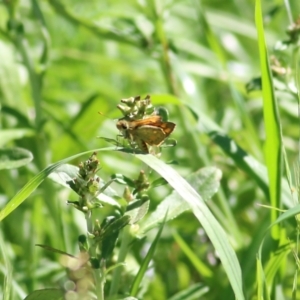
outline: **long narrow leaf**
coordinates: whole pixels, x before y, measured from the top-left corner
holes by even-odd
[[[166,214],[165,218],[161,225],[159,230],[144,260],[136,276],[131,288],[130,295],[133,296],[137,296],[138,290],[141,282],[146,272],[151,259],[152,259],[153,256],[156,248],[156,246],[161,235],[165,222],[167,214]]]
[[[200,111],[196,111],[196,114],[200,117],[197,126],[197,130],[200,132],[204,132],[211,137],[211,138],[229,157],[233,159],[236,165],[254,179],[257,184],[261,189],[264,193],[267,198],[269,198],[269,182],[267,168],[260,162],[254,157],[248,153],[243,149],[232,139],[226,134],[223,129],[219,127],[216,123],[203,113]],[[288,207],[292,207],[294,203],[291,198],[291,192],[288,184],[286,180],[282,180],[282,191],[281,197],[283,203]]]
[[[228,240],[226,233],[212,214],[199,194],[189,185],[187,181],[183,178],[172,168],[155,157],[150,155],[139,155],[141,154],[135,156],[143,161],[168,181],[168,182],[190,206],[194,214],[202,225],[218,253],[219,256],[237,299],[244,299],[244,296],[242,286],[242,278],[240,266],[236,255]]]
[[[54,171],[59,167],[67,162],[83,155],[89,154],[93,152],[117,150],[115,147],[108,147],[110,148],[105,148],[87,151],[69,157],[53,164],[47,167],[30,180],[18,193],[14,196],[0,212],[0,221],[1,221],[17,208],[20,204],[28,198],[45,179]]]
[[[263,107],[266,137],[265,146],[265,157],[269,180],[269,185],[271,205],[274,207],[280,207],[281,184],[282,168],[282,150],[281,129],[278,112],[278,109],[275,97],[272,76],[270,68],[264,33],[261,5],[260,0],[256,0],[255,12],[255,16],[258,38],[258,42],[261,66],[262,82]],[[272,230],[272,235],[274,239],[279,239],[279,228],[275,225]],[[274,222],[278,216],[278,210],[271,210],[271,221]]]
[[[202,277],[206,277],[211,278],[213,277],[213,274],[212,270],[207,267],[196,255],[189,246],[184,240],[177,232],[173,232],[173,236],[175,240],[183,252],[191,262],[192,264]]]
[[[266,275],[263,268],[262,255],[262,251],[264,244],[266,236],[273,226],[277,226],[280,223],[290,218],[297,216],[300,212],[300,205],[296,205],[296,206],[288,210],[279,216],[268,228],[265,232],[264,237],[259,247],[257,255],[257,291],[258,299],[270,299],[270,294],[269,290],[271,289],[272,281],[271,281],[274,277],[276,272],[280,266],[280,263],[284,258],[287,254],[287,250],[283,250],[280,254],[278,258],[271,257],[266,268]],[[272,266],[276,263],[276,266]]]

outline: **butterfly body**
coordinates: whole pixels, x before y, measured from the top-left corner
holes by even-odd
[[[162,121],[161,116],[157,115],[153,115],[144,119],[138,120],[130,120],[122,119],[118,121],[116,125],[122,134],[124,138],[129,140],[132,143],[136,143],[140,149],[148,153],[148,149],[147,144],[151,146],[157,146],[161,145],[164,141],[173,131],[176,125],[171,122],[166,122]]]

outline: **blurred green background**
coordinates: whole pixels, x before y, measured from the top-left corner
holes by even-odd
[[[237,144],[258,163],[264,164],[263,142],[265,137],[260,79],[260,65],[254,16],[255,2],[250,0],[178,1],[174,0],[124,1],[30,0],[0,1],[0,146],[4,149],[18,146],[32,152],[34,158],[28,165],[17,168],[0,170],[0,202],[1,208],[37,173],[52,163],[83,151],[110,146],[96,136],[102,136],[115,139],[118,134],[116,119],[123,116],[116,107],[122,98],[150,94],[154,105],[167,107],[170,121],[177,123],[173,136],[177,141],[177,147],[163,149],[161,160],[177,162],[174,167],[183,177],[205,166],[215,166],[223,172],[220,191],[207,203],[225,231],[240,260],[247,299],[255,299],[255,258],[263,232],[270,222],[269,209],[259,207],[256,203],[270,204],[264,189],[259,182],[256,166],[246,168],[237,157],[228,153]],[[75,194],[47,179],[28,199],[1,223],[0,294],[4,293],[6,269],[12,269],[11,299],[22,299],[34,289],[63,286],[66,279],[66,273],[57,255],[36,247],[36,243],[49,245],[75,255],[78,253],[77,237],[86,231],[83,215],[65,204],[68,199],[76,198]],[[143,299],[169,299],[178,292],[199,282],[207,289],[200,299],[235,299],[218,258],[204,231],[191,213],[186,212],[166,225],[155,255],[151,269],[145,280]],[[285,30],[296,20],[300,12],[300,1],[262,1],[266,41],[270,52],[275,88],[283,131],[283,140],[291,170],[297,170],[299,123],[295,77],[299,63],[296,54],[298,50],[298,43],[285,43],[290,39]],[[136,179],[140,170],[148,168],[133,157],[112,151],[98,154],[102,168],[98,175],[106,181],[114,172]],[[293,277],[297,268],[291,246],[279,280],[280,289],[287,299],[291,299]],[[200,272],[174,239],[171,230],[176,230],[195,254],[214,273],[211,279]],[[128,264],[131,271],[138,265],[154,237],[150,233],[148,237],[135,243]],[[172,191],[166,185],[150,191],[151,211]],[[228,148],[224,143],[214,140],[214,133],[227,136],[230,142]],[[292,196],[288,195],[287,206],[292,206]],[[293,232],[295,224],[290,224],[286,229]],[[129,284],[124,277],[123,292]],[[72,162],[75,166],[84,158]]]

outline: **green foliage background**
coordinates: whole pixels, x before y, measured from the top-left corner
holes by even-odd
[[[161,160],[177,162],[173,167],[184,177],[205,166],[215,166],[223,172],[220,190],[207,204],[227,234],[240,262],[246,299],[256,299],[257,289],[264,280],[256,268],[256,259],[265,231],[278,215],[271,216],[270,210],[256,204],[271,205],[267,173],[281,176],[280,170],[266,169],[264,149],[265,133],[262,94],[259,82],[252,79],[261,76],[257,31],[254,18],[255,2],[246,0],[183,1],[133,1],[22,0],[0,2],[0,147],[7,149],[14,147],[25,148],[33,154],[33,160],[24,167],[0,170],[0,204],[3,208],[33,176],[52,163],[78,153],[108,145],[96,136],[115,138],[118,134],[114,120],[122,116],[116,106],[122,98],[150,94],[154,105],[166,107],[169,111],[169,120],[178,124],[172,136],[179,142],[176,147],[163,150]],[[77,255],[77,237],[86,231],[83,215],[66,205],[67,199],[76,199],[76,195],[47,179],[21,206],[1,222],[0,294],[11,295],[11,299],[22,299],[34,289],[63,286],[67,275],[57,255],[35,247],[38,242]],[[203,294],[201,299],[234,299],[233,293],[218,257],[201,226],[191,212],[186,212],[166,224],[153,259],[153,267],[144,279],[145,292],[143,299],[169,299],[177,293],[199,283]],[[300,1],[289,1],[290,10],[280,1],[262,1],[262,6],[266,44],[270,54],[274,53],[288,72],[282,75],[272,73],[287,159],[297,192],[299,123],[297,96],[298,44],[294,44],[285,49],[283,41],[289,40],[285,30],[300,14]],[[261,261],[271,299],[296,299],[296,288],[292,291],[293,279],[297,287],[297,244],[294,243],[296,223],[292,218],[280,232],[281,239],[275,246],[268,235]],[[114,151],[98,153],[102,168],[98,175],[106,181],[113,173],[121,173],[135,179],[141,169],[150,169],[133,157]],[[136,273],[145,253],[156,234],[151,231],[146,238],[134,243],[128,262],[127,272]],[[290,208],[296,204],[297,193],[292,194],[285,180],[278,193],[279,207]],[[150,191],[150,212],[172,191],[166,185]],[[121,293],[127,291],[131,280],[123,277]],[[248,93],[245,85],[250,82],[256,87]],[[5,283],[9,274],[12,278],[10,288]],[[267,156],[272,153],[272,143],[267,150]],[[79,158],[71,162],[76,165],[83,159]],[[157,174],[151,173],[151,179],[157,179]],[[122,188],[116,185],[115,189],[122,193]],[[269,268],[276,263],[275,271]]]

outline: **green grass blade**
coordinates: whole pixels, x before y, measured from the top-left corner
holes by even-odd
[[[2,232],[1,231],[0,239],[0,243],[1,257],[0,255],[1,261],[1,266],[3,263],[3,275],[4,279],[3,280],[3,299],[6,300],[12,299],[13,276],[13,269],[9,259],[8,250],[8,246],[10,246],[6,244],[3,238]],[[0,272],[2,271],[0,267]],[[0,230],[2,231],[2,227]]]
[[[0,291],[2,291],[2,300],[9,300],[18,298],[19,299],[23,299],[26,295],[23,289],[19,284],[18,280],[13,276],[14,272],[14,268],[11,263],[12,257],[11,258],[12,249],[12,245],[7,242],[4,237],[4,232],[2,226],[0,228],[0,262],[1,260],[0,267],[0,274],[2,286],[0,284]]]
[[[191,262],[192,264],[199,273],[201,277],[202,276],[207,278],[211,278],[213,277],[213,273],[194,253],[184,240],[177,232],[173,232],[173,236],[175,240],[181,249]]]
[[[174,219],[185,211],[190,209],[189,204],[181,198],[176,191],[174,191],[164,198],[153,212],[148,215],[147,219],[141,222],[138,234],[140,238],[146,234],[147,232],[155,227],[158,227],[162,221],[165,217],[166,211],[168,211],[167,221]],[[210,199],[218,190],[220,185],[221,175],[222,174],[220,170],[214,167],[207,167],[199,170],[187,176],[186,179],[191,185],[202,197],[206,201]]]
[[[269,294],[267,292],[265,277],[265,274],[264,274],[262,265],[261,256],[259,255],[256,260],[257,280],[257,299],[260,300],[270,300]]]
[[[267,263],[264,268],[265,270],[266,281],[267,287],[271,290],[276,275],[280,272],[280,268],[286,267],[287,256],[291,254],[292,241],[290,245],[289,243],[289,239],[288,241],[284,235],[283,236],[280,241],[279,250],[273,255],[271,257]]]
[[[16,194],[7,204],[0,212],[0,221],[1,221],[17,208],[22,202],[26,200],[45,179],[54,171],[59,167],[69,161],[81,156],[89,154],[95,152],[116,150],[116,147],[107,147],[109,148],[104,148],[92,150],[84,152],[74,155],[62,160],[55,163],[47,167],[35,176]]]
[[[132,296],[136,296],[138,292],[140,284],[147,270],[149,264],[154,254],[156,247],[157,244],[162,232],[167,214],[166,213],[165,217],[164,221],[163,221],[157,234],[144,260],[135,278],[131,288],[130,295]]]
[[[167,300],[185,300],[202,299],[201,296],[202,296],[207,293],[208,293],[209,289],[208,287],[202,284],[195,284],[188,287],[188,288],[182,291],[181,291],[170,298]]]
[[[298,214],[300,214],[300,204],[297,205],[293,207],[294,208],[289,209],[280,215],[275,222],[274,222],[269,226],[268,230],[272,228],[273,226],[282,222],[288,219],[297,215]]]
[[[196,114],[200,117],[197,126],[197,131],[206,133],[229,157],[233,159],[236,165],[245,172],[252,178],[253,178],[264,193],[267,198],[269,198],[269,184],[268,173],[266,167],[254,157],[248,153],[243,149],[232,139],[215,123],[208,117],[203,113],[197,110]],[[291,192],[287,183],[286,180],[283,180],[282,193],[282,200],[287,207],[291,207],[295,204],[291,199]]]
[[[266,45],[264,34],[263,21],[260,0],[256,0],[255,13],[255,19],[257,30],[259,51],[261,64],[262,84],[263,107],[265,126],[266,137],[265,148],[265,159],[268,172],[271,206],[279,208],[280,206],[281,185],[282,167],[282,150],[281,129],[276,100],[274,90],[272,77]],[[272,235],[274,239],[279,239],[279,229],[276,225],[272,230]],[[278,216],[278,211],[272,209],[271,214],[271,221],[274,222]]]
[[[236,255],[228,240],[226,233],[212,214],[203,200],[197,192],[189,185],[187,181],[178,174],[173,168],[151,155],[137,155],[135,156],[148,165],[168,181],[168,182],[186,202],[188,202],[194,214],[202,225],[218,253],[233,290],[237,299],[244,299],[244,296],[242,286],[242,276],[240,266]]]
[[[269,291],[272,289],[273,281],[275,276],[282,264],[286,262],[286,257],[290,252],[290,248],[282,248],[280,253],[276,253],[272,255],[265,267],[265,272],[264,272],[262,260],[262,251],[265,241],[266,234],[273,228],[271,227],[276,226],[280,223],[290,218],[293,218],[300,213],[300,203],[294,207],[288,210],[279,216],[276,221],[271,224],[265,232],[265,236],[262,241],[259,248],[257,256],[257,293],[258,299],[270,299],[270,295]],[[280,240],[281,245],[286,245],[288,241],[283,233]]]

